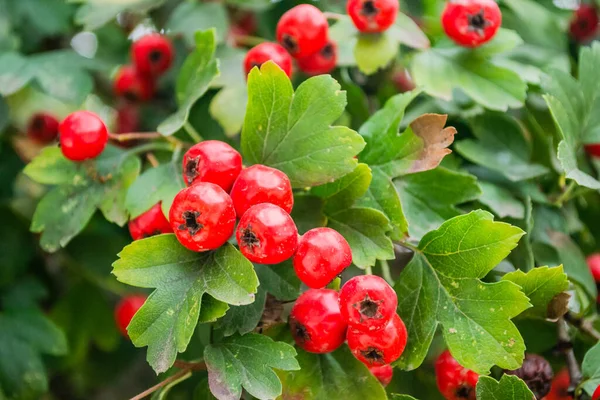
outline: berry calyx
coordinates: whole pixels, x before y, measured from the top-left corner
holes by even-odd
[[[341,316],[337,299],[337,292],[329,289],[309,289],[300,296],[296,301],[291,311],[289,322],[292,335],[297,345],[308,352],[321,354],[331,352],[337,349],[345,341],[347,326]]]
[[[329,40],[322,49],[308,56],[297,59],[298,66],[302,72],[310,76],[326,74],[334,70],[336,66],[337,58],[337,46],[335,42],[331,40]]]
[[[293,207],[294,200],[290,181],[286,174],[279,170],[262,165],[257,164],[241,171],[231,190],[231,197],[233,201],[237,215],[240,217],[252,206],[263,203],[270,203],[279,206],[289,214]]]
[[[296,6],[284,13],[278,22],[276,30],[277,41],[294,57],[299,58],[305,57],[318,51],[327,43],[328,31],[328,24],[325,16],[317,7],[307,4],[302,4]]]
[[[290,258],[297,249],[298,233],[295,223],[286,211],[273,204],[264,203],[253,206],[245,212],[239,222],[236,234],[241,253],[250,261],[261,264],[278,264]]]
[[[153,81],[143,76],[131,65],[125,65],[120,68],[116,75],[113,87],[114,89],[115,95],[123,97],[129,101],[133,102],[140,101],[146,101],[152,98],[154,93],[154,85]]]
[[[569,373],[567,369],[564,369],[557,374],[552,382],[551,386],[550,391],[544,400],[573,400],[573,397],[569,394],[570,378]]]
[[[519,369],[511,371],[506,371],[507,374],[516,376],[525,382],[534,395],[536,399],[540,399],[549,393],[552,381],[554,376],[552,368],[549,362],[545,358],[535,354],[526,353],[523,365]]]
[[[384,328],[378,331],[372,331],[366,332],[349,327],[347,334],[348,345],[354,356],[368,366],[390,364],[399,358],[406,347],[407,339],[407,331],[405,325],[400,317],[396,313]]]
[[[102,120],[94,113],[87,111],[77,111],[67,116],[59,125],[60,141],[61,150],[64,156],[73,161],[82,161],[88,159],[94,158],[101,154],[105,147],[108,140],[108,132],[106,127]]]
[[[131,295],[123,298],[117,305],[115,309],[115,319],[117,327],[124,336],[128,338],[127,328],[137,311],[142,307],[146,300],[146,296],[140,295]]]
[[[242,156],[232,147],[224,142],[216,140],[207,140],[199,143],[191,147],[185,154],[183,158],[183,179],[187,185],[193,185],[199,182],[209,182],[217,185],[227,192],[230,191],[242,168]]]
[[[384,387],[388,385],[391,381],[393,377],[393,369],[391,365],[387,364],[386,365],[376,366],[368,366],[369,371],[373,374]]]
[[[165,233],[172,233],[173,231],[171,225],[163,213],[161,208],[161,204],[159,203],[129,222],[128,227],[133,240],[137,240]]]
[[[590,4],[581,4],[578,9],[574,13],[569,28],[570,35],[578,42],[586,42],[594,38],[598,31],[599,19],[598,12],[595,6]]]
[[[49,114],[41,112],[33,115],[30,120],[27,129],[27,134],[31,139],[43,144],[49,143],[56,139],[58,132],[58,128],[59,122],[55,117]]]
[[[175,197],[169,213],[169,219],[173,230],[181,244],[190,250],[200,252],[217,249],[231,237],[235,226],[235,212],[231,199],[222,188],[212,183],[202,182],[181,190]]]
[[[290,55],[284,47],[276,43],[265,42],[258,45],[249,50],[244,60],[244,67],[246,75],[255,67],[259,68],[264,63],[268,61],[272,61],[280,67],[285,72],[288,77],[292,77],[292,60]]]
[[[341,289],[339,298],[341,311],[344,318],[352,328],[364,331],[373,331],[383,329],[393,317],[396,313],[398,302],[396,294],[392,288],[385,280],[378,276],[374,275],[363,275],[351,278]]]
[[[355,26],[360,32],[369,33],[374,33],[386,31],[395,21],[399,10],[399,2],[396,0],[348,0],[347,5],[347,13],[351,18]]]
[[[491,40],[496,34],[501,24],[502,18],[501,12],[497,3],[493,0],[452,0],[447,3],[442,16],[442,24],[447,36],[460,46],[469,47],[477,47]]]
[[[590,156],[599,158],[600,156],[600,143],[596,144],[588,144],[584,146],[584,147],[586,151]]]
[[[131,47],[131,58],[136,68],[141,74],[149,76],[156,76],[160,75],[170,68],[174,55],[174,50],[171,41],[166,37],[157,33],[152,33],[144,36],[133,43]]]
[[[435,365],[435,369],[437,385],[440,392],[447,400],[476,400],[476,395],[475,390],[479,376],[477,373],[461,366],[447,349],[437,359]]]

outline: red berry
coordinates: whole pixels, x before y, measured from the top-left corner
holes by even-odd
[[[387,386],[391,381],[393,377],[393,369],[391,365],[387,364],[379,366],[374,365],[372,366],[368,366],[369,371],[376,377],[383,386]]]
[[[154,33],[142,37],[131,45],[131,58],[137,70],[144,75],[152,76],[156,76],[161,74],[168,70],[172,63],[174,52],[173,46],[170,40],[166,37],[158,33]]]
[[[173,231],[171,225],[164,215],[162,211],[160,203],[158,203],[147,211],[130,221],[128,225],[130,233],[133,239],[137,240],[165,233],[172,233]]]
[[[138,310],[142,307],[146,300],[146,296],[140,295],[129,295],[131,296],[124,297],[117,305],[115,309],[115,320],[118,328],[123,335],[123,336],[128,337],[127,328],[132,319]]]
[[[288,77],[291,77],[292,73],[292,60],[290,55],[284,47],[276,43],[265,42],[258,45],[249,50],[245,57],[244,64],[245,73],[247,74],[255,67],[259,67],[264,63],[270,60],[276,64],[285,72]]]
[[[242,46],[244,45],[243,41],[238,41],[238,36],[243,36],[241,37],[252,35],[254,34],[257,28],[257,23],[255,14],[248,12],[241,12],[234,16],[228,35],[228,42],[232,44],[232,46]]]
[[[303,293],[296,301],[291,311],[289,322],[292,334],[297,345],[308,352],[321,354],[332,352],[342,345],[345,340],[347,326],[341,316],[337,298],[338,296],[336,291],[328,289],[310,289]]]
[[[587,262],[589,269],[593,276],[596,283],[600,283],[600,253],[596,253],[589,255],[587,258]]]
[[[594,392],[592,396],[592,400],[600,400],[600,386],[598,386]]]
[[[376,331],[384,328],[396,313],[396,309],[398,304],[397,295],[390,285],[383,279],[375,275],[363,275],[354,277],[344,284],[340,292],[340,306],[342,314],[349,325],[354,329],[365,331]]]
[[[326,74],[335,69],[337,60],[337,46],[335,42],[330,39],[323,48],[317,52],[302,58],[297,59],[298,66],[305,74],[313,76],[316,75]]]
[[[585,149],[587,153],[591,156],[596,157],[600,157],[600,143],[596,144],[589,144],[584,146]]]
[[[436,379],[438,388],[442,395],[448,400],[476,400],[476,395],[475,390],[479,376],[477,373],[461,366],[452,356],[447,349],[438,358],[435,364]]]
[[[43,144],[49,143],[56,139],[58,132],[58,127],[59,123],[55,117],[49,114],[41,112],[33,115],[30,120],[27,129],[27,134],[31,139]]]
[[[298,233],[295,223],[286,211],[275,205],[266,203],[253,206],[244,213],[237,228],[236,237],[242,254],[251,261],[260,264],[278,264],[290,258],[297,249]]]
[[[139,106],[126,102],[118,106],[117,111],[116,124],[116,128],[115,133],[119,134],[123,133],[127,133],[136,132],[139,130]]]
[[[570,378],[568,370],[564,369],[556,375],[553,381],[551,386],[550,391],[546,397],[544,397],[544,400],[573,400],[573,397],[569,395],[568,389],[570,384]]]
[[[368,366],[390,364],[399,358],[406,347],[407,339],[407,331],[405,325],[400,317],[396,313],[384,328],[378,331],[365,332],[351,327],[348,329],[347,336],[348,345],[354,356]]]
[[[291,55],[297,58],[305,57],[318,51],[327,44],[328,30],[328,25],[326,17],[319,9],[312,5],[306,4],[302,4],[292,8],[282,15],[277,25],[276,34],[278,42],[282,44]]]
[[[578,9],[574,12],[569,29],[571,35],[577,42],[586,42],[594,38],[597,34],[599,21],[598,13],[596,7],[590,4],[581,4]]]
[[[231,197],[233,201],[237,215],[240,217],[252,206],[263,203],[270,203],[279,206],[289,214],[293,207],[294,200],[290,181],[286,174],[276,169],[258,164],[245,169],[240,173],[231,190]]]
[[[104,149],[108,140],[108,132],[106,127],[102,120],[94,113],[87,111],[78,111],[72,113],[65,118],[59,125],[61,151],[65,157],[73,161],[81,161],[97,157]]]
[[[347,5],[347,13],[351,18],[355,26],[360,32],[373,33],[382,32],[386,30],[395,22],[399,9],[399,4],[398,0],[348,0]]]
[[[208,140],[197,144],[191,147],[185,154],[183,158],[183,176],[184,180],[187,185],[192,185],[199,182],[209,182],[217,185],[227,192],[229,192],[239,174],[242,169],[242,157],[236,150],[226,143],[218,140]]]
[[[349,245],[343,236],[336,231],[330,228],[316,228],[308,231],[300,238],[297,250],[293,260],[294,270],[301,281],[311,288],[322,288],[328,285],[332,281],[346,268],[352,263],[352,253]]]
[[[115,77],[114,86],[114,91],[117,96],[123,97],[130,101],[145,101],[151,99],[154,93],[154,85],[153,81],[140,74],[132,65],[125,65],[120,68]]]
[[[499,7],[494,0],[452,0],[447,3],[442,16],[442,24],[447,36],[459,45],[466,47],[477,47],[487,42],[493,38],[501,25],[502,17]]]
[[[392,77],[392,81],[398,92],[403,93],[414,90],[416,87],[408,70],[402,68],[395,71]]]
[[[169,218],[172,228],[181,244],[190,250],[200,252],[217,249],[225,243],[232,235],[235,225],[235,212],[231,199],[222,188],[212,183],[201,182],[195,185],[181,190],[175,197],[169,213]]]

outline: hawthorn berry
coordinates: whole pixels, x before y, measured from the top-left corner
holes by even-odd
[[[289,214],[293,207],[294,200],[290,181],[286,174],[279,170],[262,165],[257,164],[243,170],[241,172],[235,181],[231,190],[231,197],[233,201],[237,215],[240,217],[252,206],[263,203],[270,203],[279,206]]]
[[[398,302],[396,293],[388,283],[380,277],[375,275],[362,275],[351,278],[341,289],[339,298],[341,311],[344,318],[351,328],[363,331],[376,331],[384,328],[396,313]]]
[[[369,33],[376,33],[385,31],[395,22],[399,9],[399,0],[348,0],[347,5],[347,12],[356,27],[360,32]]]
[[[408,70],[403,68],[402,68],[395,71],[392,76],[392,81],[398,92],[403,93],[414,90],[416,87],[414,82]]]
[[[598,386],[595,390],[592,396],[592,399],[590,400],[600,400],[600,386]]]
[[[588,154],[593,157],[600,157],[600,143],[596,143],[598,144],[589,144],[584,146],[585,149]]]
[[[242,254],[250,261],[261,264],[278,264],[288,259],[295,253],[298,241],[298,233],[295,223],[287,212],[278,206],[266,203],[253,206],[245,212],[239,222],[236,234],[236,238]]]
[[[225,243],[232,235],[235,225],[235,211],[230,197],[220,186],[207,182],[201,182],[190,187],[182,189],[175,197],[169,213],[169,219],[173,230],[181,244],[190,250],[200,252],[217,249]]]
[[[589,255],[586,260],[588,265],[588,267],[596,283],[600,283],[600,253],[596,253]]]
[[[345,340],[347,327],[341,315],[337,299],[338,295],[336,291],[328,289],[309,289],[300,296],[296,301],[290,313],[289,322],[292,335],[297,345],[308,352],[321,354],[332,352],[342,345]]]
[[[552,368],[549,362],[544,357],[534,354],[527,353],[522,365],[519,369],[511,371],[504,371],[510,375],[515,375],[525,382],[534,395],[536,399],[541,399],[550,391],[550,387],[554,376]]]
[[[351,327],[349,327],[347,334],[348,345],[354,356],[368,366],[390,364],[399,358],[406,347],[407,339],[407,331],[405,325],[400,317],[396,313],[385,327],[382,330],[365,332]]]
[[[581,4],[578,9],[574,13],[569,28],[570,35],[578,42],[586,42],[592,39],[596,36],[598,30],[599,20],[598,12],[595,6],[590,4]]]
[[[59,124],[60,142],[61,150],[64,156],[73,161],[81,161],[97,157],[104,149],[108,140],[108,131],[103,121],[94,113],[87,111],[77,111],[70,114]]]
[[[393,369],[391,365],[387,364],[379,366],[376,365],[368,366],[369,371],[375,376],[384,387],[388,385],[391,381],[393,377]]]
[[[58,127],[59,123],[55,117],[49,114],[41,112],[33,115],[30,120],[27,129],[27,134],[31,139],[43,144],[49,143],[56,139],[58,132]]]
[[[119,134],[124,133],[138,132],[139,126],[139,110],[138,106],[128,102],[124,102],[117,107],[117,114],[115,124],[116,126],[115,133]]]
[[[543,400],[573,400],[573,397],[569,394],[570,378],[569,374],[567,369],[562,369],[554,378],[551,385],[550,391]]]
[[[183,158],[183,179],[187,185],[192,185],[199,182],[209,182],[217,185],[227,192],[230,191],[242,168],[242,157],[235,149],[228,144],[224,142],[216,140],[207,140],[199,143],[191,147],[185,154]]]
[[[264,63],[270,60],[276,64],[285,72],[288,77],[292,77],[292,60],[290,55],[284,47],[276,43],[265,42],[258,45],[249,50],[244,59],[244,67],[246,75],[255,67],[259,67]]]
[[[435,369],[437,385],[440,392],[447,400],[476,400],[476,395],[475,390],[479,376],[477,373],[461,366],[447,349],[437,359],[435,365]]]
[[[328,25],[326,17],[319,9],[307,3],[296,6],[284,13],[278,22],[276,30],[277,41],[294,57],[299,58],[305,57],[318,51],[326,45],[328,34]]]
[[[501,12],[497,3],[493,0],[451,0],[447,2],[446,7],[442,15],[442,25],[448,37],[461,46],[468,47],[477,47],[491,40],[497,32],[501,24],[502,18]]]
[[[133,239],[137,240],[165,233],[172,233],[173,231],[171,225],[164,215],[161,208],[161,204],[157,203],[151,208],[134,219],[130,221],[128,225],[130,233]]]
[[[238,40],[238,36],[246,36],[253,35],[257,28],[257,22],[255,14],[248,12],[242,12],[235,15],[229,30],[228,37],[228,42],[235,46],[243,46],[244,43]]]
[[[335,69],[337,60],[337,46],[335,42],[329,39],[325,46],[320,50],[310,55],[297,59],[298,66],[303,73],[313,76],[316,75],[326,74]]]
[[[157,76],[163,73],[170,68],[174,55],[174,50],[171,41],[166,37],[157,33],[152,33],[144,36],[133,43],[131,47],[131,58],[137,70],[142,74],[148,76]]]
[[[128,338],[127,328],[129,324],[138,310],[142,307],[146,300],[146,296],[140,295],[131,295],[127,296],[120,300],[115,309],[115,318],[116,324],[119,330],[124,336]]]
[[[154,91],[154,85],[153,81],[140,74],[132,65],[125,65],[120,68],[115,77],[114,86],[114,91],[115,95],[123,97],[128,100],[133,102],[140,101],[146,101],[152,98]]]

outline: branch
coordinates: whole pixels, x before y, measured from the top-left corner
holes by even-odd
[[[121,142],[129,141],[134,140],[150,140],[164,137],[160,133],[156,132],[134,132],[132,133],[123,133],[121,134],[109,133],[109,138],[116,141]]]
[[[582,374],[573,350],[573,346],[568,331],[568,327],[563,318],[560,318],[557,323],[558,325],[558,336],[559,340],[558,347],[560,351],[564,354],[570,378],[570,382],[568,390],[568,393],[573,396],[577,387],[582,379]]]
[[[564,316],[565,321],[566,321],[573,326],[597,341],[600,341],[600,333],[594,328],[592,323],[590,320],[579,317],[573,314],[572,312],[568,311]]]
[[[206,364],[203,362],[189,362],[180,360],[176,360],[174,364],[175,368],[181,368],[181,370],[176,373],[141,393],[131,398],[130,400],[141,400],[158,390],[184,377],[189,374],[191,375],[192,371],[202,370],[206,370]]]
[[[188,369],[196,371],[202,370],[206,370],[207,368],[205,362],[189,362],[181,360],[176,360],[174,363],[174,367],[182,369]]]
[[[343,15],[338,13],[330,12],[325,12],[323,13],[326,18],[332,20],[339,20],[343,18],[345,16]]]

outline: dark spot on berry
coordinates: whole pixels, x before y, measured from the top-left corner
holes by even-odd
[[[299,49],[298,48],[297,41],[292,36],[288,34],[283,34],[282,44],[286,49],[289,53],[293,54],[297,53]]]
[[[129,101],[134,102],[138,100],[138,98],[137,94],[131,91],[126,91],[124,94],[124,98]]]
[[[490,21],[485,18],[484,11],[482,8],[478,13],[472,14],[467,15],[468,23],[468,30],[475,32],[480,36],[484,36],[484,30],[491,25]]]
[[[247,227],[242,230],[241,241],[240,245],[244,246],[249,248],[250,251],[254,251],[254,248],[260,246],[260,241],[259,239],[253,231],[251,225],[248,225]]]
[[[149,57],[148,57],[151,63],[155,63],[159,62],[162,59],[163,55],[161,51],[156,50],[152,50],[149,54]]]
[[[294,318],[290,318],[290,324],[294,337],[302,343],[303,343],[310,340],[310,335],[307,330],[305,326],[301,324]]]
[[[195,157],[197,158],[192,158],[188,160],[185,166],[185,175],[190,185],[198,176],[197,169],[198,164],[199,160],[199,157]]]
[[[372,301],[367,295],[365,299],[361,302],[360,307],[360,313],[365,316],[369,318],[375,318],[378,316],[379,306],[379,302]]]
[[[32,119],[31,126],[35,131],[40,131],[44,129],[45,127],[45,122],[43,117],[41,116],[37,116]]]
[[[375,2],[372,0],[367,0],[363,2],[362,7],[360,13],[365,16],[370,17],[377,15],[379,11],[377,7],[375,6]]]
[[[179,225],[178,230],[188,230],[189,234],[193,236],[201,230],[204,226],[197,221],[198,216],[200,216],[200,212],[196,211],[185,211],[182,215],[186,223]]]
[[[462,385],[456,389],[456,397],[459,399],[463,399],[474,400],[475,398],[474,393],[475,393],[472,387],[467,385]]]
[[[323,48],[321,51],[321,55],[326,59],[331,59],[333,56],[334,58],[334,48],[332,44],[331,43],[327,43]]]
[[[365,350],[362,350],[361,353],[370,363],[376,363],[380,364],[384,362],[383,353],[382,351],[378,349],[373,347],[370,347]]]

